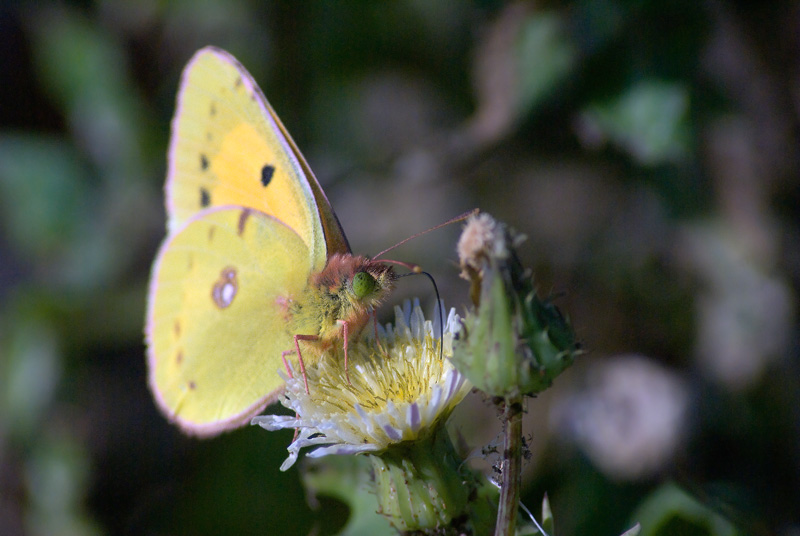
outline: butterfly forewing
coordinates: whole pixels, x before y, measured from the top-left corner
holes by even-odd
[[[346,242],[333,214],[313,176],[307,177],[307,166],[286,135],[260,90],[249,74],[232,56],[221,50],[209,47],[197,52],[187,66],[182,76],[173,123],[169,155],[167,187],[168,229],[172,232],[181,227],[187,219],[202,210],[216,206],[234,205],[253,208],[275,217],[296,231],[312,253],[316,269],[322,269],[329,254],[326,233],[337,252]]]

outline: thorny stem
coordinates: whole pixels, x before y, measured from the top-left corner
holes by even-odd
[[[501,468],[502,472],[501,492],[496,525],[494,536],[510,536],[514,534],[516,529],[516,519],[520,497],[521,475],[522,409],[522,396],[518,395],[505,398],[504,418],[504,448]]]

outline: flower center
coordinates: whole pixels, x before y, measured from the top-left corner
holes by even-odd
[[[380,348],[372,341],[359,342],[356,351],[349,352],[352,361],[348,364],[350,381],[349,385],[341,356],[325,355],[309,374],[315,376],[313,383],[317,385],[317,392],[311,392],[312,398],[339,405],[345,400],[366,410],[380,412],[386,408],[390,400],[393,404],[412,403],[431,390],[431,386],[441,381],[445,368],[443,360],[439,356],[438,342],[428,335],[423,342],[416,338],[399,337],[397,342],[387,344],[384,339]]]

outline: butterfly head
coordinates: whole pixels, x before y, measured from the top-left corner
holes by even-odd
[[[378,286],[378,283],[375,277],[367,271],[358,271],[353,277],[351,284],[351,290],[357,299],[362,299],[367,297],[373,293]]]
[[[340,304],[345,308],[344,316],[349,316],[348,310],[358,315],[368,311],[377,306],[386,298],[393,288],[397,276],[392,267],[382,262],[371,260],[365,257],[346,254],[336,254],[330,257],[324,270],[312,278],[312,284],[318,288],[326,290],[327,295],[336,295]]]
[[[393,288],[397,276],[392,267],[383,263],[372,261],[362,257],[353,258],[359,262],[348,282],[348,292],[352,301],[359,303],[362,307],[371,308],[380,304]]]

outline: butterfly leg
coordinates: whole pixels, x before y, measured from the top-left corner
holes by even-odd
[[[343,320],[338,320],[337,323],[342,326],[343,340],[343,345],[345,358],[344,360],[345,368],[345,372],[348,385],[352,385],[350,381],[349,375],[348,364],[348,357],[349,323]]]
[[[296,353],[296,351],[294,350],[289,350],[282,352],[281,357],[284,364],[285,369],[287,373],[290,378],[293,378],[293,375],[286,358],[287,355]]]
[[[319,339],[319,337],[314,335],[295,335],[294,338],[295,348],[297,353],[301,371],[302,376],[303,376],[306,394],[310,394],[308,386],[307,378],[304,364],[301,352],[300,353],[299,342],[300,340],[307,341],[315,341]]]
[[[290,378],[293,378],[293,374],[286,358],[286,356],[290,354],[294,354],[297,350],[289,350],[282,352],[281,357],[283,361],[286,370]],[[292,442],[296,439],[299,433],[299,428],[295,428],[293,437]],[[295,414],[296,418],[299,419],[299,415],[296,411]],[[307,390],[307,383],[306,388]]]

